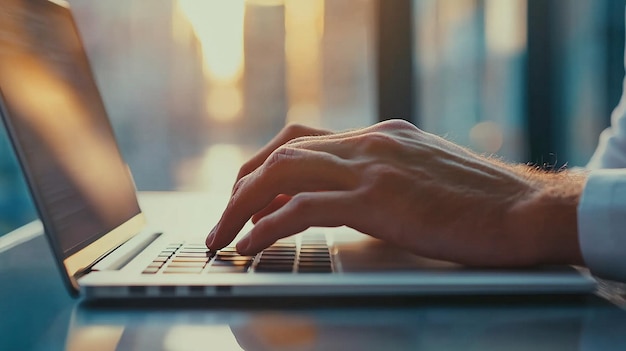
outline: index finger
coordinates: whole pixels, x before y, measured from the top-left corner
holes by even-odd
[[[220,249],[232,241],[250,218],[256,213],[267,207],[279,194],[292,195],[303,192],[310,192],[349,189],[353,188],[357,178],[344,161],[330,154],[314,151],[297,149],[281,148],[273,155],[271,159],[250,175],[239,182],[221,218],[206,239],[207,247],[213,250]]]

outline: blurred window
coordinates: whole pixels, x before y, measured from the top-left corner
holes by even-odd
[[[289,121],[330,129],[345,129],[365,126],[374,123],[373,32],[373,0],[201,0],[70,0],[95,76],[125,159],[132,169],[138,189],[162,191],[174,190],[207,191],[227,196],[240,166],[254,151],[267,142]],[[35,213],[3,129],[0,138],[0,236],[35,218]]]
[[[619,100],[623,75],[624,13],[625,2],[621,0],[572,0],[556,1],[534,0],[414,0],[414,74],[416,85],[414,121],[428,131],[444,135],[449,139],[483,153],[495,153],[511,161],[528,162],[551,166],[584,166],[595,148],[599,132],[608,125],[610,113]]]
[[[238,169],[248,156],[278,132],[287,121],[337,130],[365,126],[387,117],[411,118],[422,128],[483,153],[499,155],[510,161],[584,165],[596,145],[598,133],[608,124],[609,114],[619,98],[623,74],[624,0],[389,0],[408,1],[412,25],[412,72],[401,72],[415,89],[413,112],[405,116],[377,116],[377,11],[386,0],[107,0],[70,0],[106,106],[123,153],[134,174],[138,190],[174,190],[209,191],[227,196]],[[3,129],[0,133],[0,235],[36,218],[33,207]]]

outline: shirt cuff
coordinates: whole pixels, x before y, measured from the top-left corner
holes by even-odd
[[[626,282],[626,169],[604,169],[592,171],[589,175],[578,208],[578,228],[580,245],[584,261],[592,273],[598,277]]]

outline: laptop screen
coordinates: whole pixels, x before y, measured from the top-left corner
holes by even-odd
[[[0,0],[0,84],[2,113],[17,151],[46,230],[52,235],[58,250],[67,258],[140,212],[131,175],[119,152],[112,129],[91,72],[86,55],[69,10],[46,1],[18,0]]]

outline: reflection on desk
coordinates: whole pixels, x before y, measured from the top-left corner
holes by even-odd
[[[79,305],[73,310],[65,349],[72,351],[90,349],[118,351],[143,349],[158,350],[409,350],[603,350],[622,349],[626,342],[626,313],[599,299],[591,299],[582,306],[578,303],[558,303],[552,306],[544,303],[517,303],[498,305],[480,304],[415,304],[404,307],[395,306],[389,307],[337,308],[273,309],[261,310],[185,308],[163,310],[155,308],[131,309],[113,309]]]
[[[36,226],[29,235],[30,239],[0,251],[0,350],[118,350],[282,350],[594,350],[626,350],[626,312],[603,299],[593,296],[536,298],[520,296],[516,298],[485,297],[478,299],[452,297],[436,299],[418,298],[407,299],[389,298],[314,301],[301,299],[230,301],[199,300],[191,305],[172,306],[170,302],[145,306],[135,304],[104,306],[70,299],[62,284],[47,244]],[[186,220],[182,212],[171,211],[167,215]],[[202,206],[192,217],[199,216],[207,209]],[[193,232],[198,228],[188,227],[184,232]],[[207,222],[198,224],[202,229]]]

